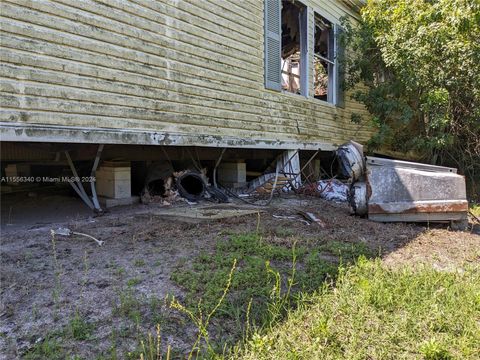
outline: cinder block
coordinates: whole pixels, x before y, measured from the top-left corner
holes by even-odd
[[[97,195],[115,199],[131,198],[131,167],[107,167],[101,166],[96,172],[96,185]]]
[[[217,172],[218,176],[218,181],[222,184],[230,183],[245,184],[246,182],[246,163],[221,163],[218,168]]]

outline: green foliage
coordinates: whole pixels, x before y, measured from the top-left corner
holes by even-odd
[[[218,240],[213,254],[202,253],[187,266],[183,262],[172,275],[172,280],[188,291],[184,299],[186,309],[194,314],[200,313],[209,314],[224,292],[225,286],[233,262],[237,260],[237,268],[232,278],[229,293],[216,311],[216,318],[223,319],[215,323],[217,330],[225,335],[215,338],[219,352],[224,344],[232,344],[247,333],[249,327],[258,328],[270,327],[283,317],[293,305],[300,291],[316,291],[324,283],[325,279],[332,278],[337,272],[338,262],[351,262],[361,255],[371,255],[369,249],[362,243],[349,244],[332,241],[311,249],[301,246],[283,246],[272,244],[257,233],[233,234],[227,239]]]
[[[368,246],[363,243],[350,243],[334,241],[330,241],[318,247],[318,250],[329,253],[336,256],[341,260],[345,262],[352,262],[361,256],[370,257],[374,255]]]
[[[64,359],[65,357],[64,351],[63,351],[59,342],[54,337],[47,336],[44,340],[40,342],[35,344],[33,348],[27,353],[22,357],[27,360],[41,360],[46,359],[57,360]]]
[[[306,297],[298,304],[298,308],[288,314],[287,320],[267,332],[255,332],[248,342],[245,350],[238,350],[232,358],[251,359],[366,359],[477,359],[480,340],[480,267],[465,268],[462,272],[442,272],[429,267],[418,268],[414,270],[407,268],[389,269],[377,261],[362,259],[354,266],[340,270],[335,286],[324,286],[318,293]]]
[[[68,324],[67,331],[67,335],[72,338],[76,340],[88,340],[91,338],[92,334],[94,328],[92,324],[87,321],[77,312],[70,320]]]
[[[134,265],[137,267],[141,267],[145,266],[145,260],[143,259],[137,259],[134,261]]]
[[[142,303],[139,298],[138,299],[131,287],[129,287],[119,293],[119,304],[116,304],[113,313],[116,315],[126,317],[130,319],[136,323],[139,323],[141,318],[141,309]]]
[[[129,287],[133,287],[141,283],[141,280],[138,278],[129,278],[131,279],[127,280],[127,286]]]
[[[441,344],[434,339],[433,338],[420,347],[420,351],[423,355],[425,360],[449,360],[453,359],[453,358],[446,349],[445,346]]]
[[[347,71],[346,88],[357,88],[352,97],[365,104],[372,116],[371,120],[379,131],[369,142],[370,149],[384,147],[403,152],[413,150],[428,162],[459,167],[469,178],[473,191],[478,191],[476,182],[480,176],[480,72],[477,67],[480,62],[480,2],[468,0],[369,0],[362,10],[362,22],[357,27],[345,22],[346,32],[345,40],[349,55],[345,61]],[[359,115],[352,115],[352,121],[359,122]],[[361,82],[365,87],[354,87]]]

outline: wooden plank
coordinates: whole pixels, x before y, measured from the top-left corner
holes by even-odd
[[[211,58],[212,53],[226,55],[226,59],[241,59],[236,66],[244,66],[248,69],[253,66],[261,66],[260,52],[258,50],[251,55],[252,50],[248,51],[235,49],[225,45],[225,38],[215,42],[211,35],[204,42],[197,34],[189,35],[183,31],[176,30],[172,27],[168,18],[162,17],[163,23],[152,21],[132,13],[101,6],[90,1],[74,2],[77,6],[81,5],[82,9],[71,7],[72,2],[68,0],[63,0],[68,6],[51,2],[39,2],[31,3],[25,0],[15,0],[16,5],[25,6],[29,5],[29,9],[33,9],[79,23],[95,26],[99,28],[149,43],[165,46],[166,41],[159,41],[159,39],[170,39],[166,46],[190,53],[197,54],[199,49],[204,49],[206,58]],[[235,43],[235,41],[230,41],[226,43]]]
[[[256,44],[262,40],[260,39],[255,40],[240,33],[223,24],[219,24],[207,18],[196,17],[195,14],[190,12],[187,10],[178,8],[174,5],[158,1],[136,0],[131,0],[131,2],[143,7],[158,17],[163,17],[167,16],[174,20],[180,21],[182,23],[187,23],[191,25],[219,35],[225,36],[229,38],[245,45],[252,46],[252,44]],[[111,1],[111,6],[117,7],[121,9],[126,9],[125,3],[119,0]]]
[[[295,123],[287,119],[281,117],[275,118],[266,113],[262,115],[258,114],[247,113],[233,109],[221,109],[209,107],[209,103],[203,99],[199,99],[196,103],[186,101],[185,99],[158,97],[154,99],[141,96],[126,96],[113,93],[101,92],[89,90],[82,90],[74,87],[58,86],[54,86],[29,82],[24,83],[19,86],[17,81],[0,79],[0,87],[2,92],[20,96],[24,95],[33,96],[40,98],[53,98],[109,105],[116,105],[120,107],[129,107],[160,111],[171,111],[189,114],[194,114],[214,118],[238,120],[246,123],[250,123],[270,125],[277,127],[290,127],[289,131],[297,130]],[[302,128],[303,132],[308,132],[309,128]]]
[[[32,29],[36,37],[85,49],[94,49],[99,52],[134,60],[140,60],[147,64],[167,64],[171,61],[180,64],[189,64],[201,69],[213,71],[225,77],[228,82],[229,78],[246,81],[259,82],[262,78],[262,74],[254,72],[255,66],[251,65],[250,70],[242,69],[240,77],[238,67],[240,62],[231,59],[231,58],[212,53],[211,56],[199,56],[200,50],[194,56],[195,48],[190,48],[190,52],[186,53],[186,48],[167,39],[159,39],[159,43],[154,44],[106,31],[102,29],[85,25],[65,19],[53,18],[44,13],[13,7],[3,3],[2,8],[2,15],[9,19],[2,22],[2,27],[7,31],[16,26],[16,32],[25,35],[32,35]],[[30,26],[32,19],[35,19],[35,31]]]
[[[288,94],[279,94],[274,98],[262,100],[262,92],[251,92],[239,87],[240,92],[235,92],[236,87],[229,85],[225,86],[220,83],[207,82],[199,77],[195,84],[200,86],[209,88],[215,92],[215,98],[225,92],[232,93],[233,96],[237,95],[242,95],[242,99],[235,98],[235,101],[239,101],[246,104],[252,104],[252,102],[244,101],[245,98],[254,99],[255,105],[281,109],[294,114],[307,115],[319,115],[332,116],[331,112],[332,106],[314,99],[312,101],[314,108],[305,103],[305,98],[298,96],[292,96]],[[162,88],[172,87],[173,81],[161,79],[162,77],[173,78],[181,82],[184,79],[191,82],[195,79],[190,76],[182,76],[182,74],[169,74],[165,72],[156,73],[158,79],[148,80],[151,82],[141,82],[142,78],[138,73],[144,67],[135,67],[132,72],[139,71],[134,75],[121,73],[116,73],[112,70],[106,69],[93,69],[89,75],[115,80],[120,79],[124,82],[125,77],[132,76],[132,81],[139,82],[140,84],[154,87],[159,84],[163,84]],[[17,46],[32,49],[42,49],[42,52],[46,53],[52,44],[47,43],[40,44],[32,41],[22,41],[19,39],[10,46]],[[69,63],[48,60],[42,62],[53,68],[58,63],[62,70],[68,72]],[[81,73],[86,69],[85,65],[80,64],[72,67],[72,73]],[[29,63],[38,66],[41,62],[41,57],[34,57]],[[10,37],[4,36],[4,45],[10,45]],[[4,61],[11,61],[7,58],[8,52],[3,52],[0,56],[2,56]],[[56,53],[65,54],[70,52],[59,48]],[[105,67],[111,64],[112,59],[106,59],[105,63]],[[82,53],[84,58],[89,54],[82,52],[78,52],[79,57]],[[209,93],[199,89],[199,93],[207,94]],[[24,55],[19,61],[27,61]],[[276,101],[273,107],[268,101]],[[177,88],[183,89],[183,84]],[[291,103],[290,99],[297,100]],[[98,60],[98,56],[93,58]]]
[[[205,10],[204,6],[211,5],[206,1],[197,1],[193,3],[189,3],[185,1],[169,0],[163,0],[164,3],[174,6],[177,9],[182,10],[205,21],[218,24],[225,28],[233,30],[238,33],[249,37],[254,40],[259,40],[263,37],[262,33],[255,29],[250,28],[243,23],[242,22],[238,23],[221,16],[221,10],[218,14],[214,11],[219,9],[211,9],[213,11]]]
[[[15,92],[15,88],[18,88],[17,92],[36,94],[41,95],[43,91],[44,96],[55,96],[54,94],[62,95],[66,98],[73,98],[85,101],[97,101],[104,102],[108,100],[112,103],[123,104],[128,104],[128,98],[137,107],[145,107],[149,99],[147,90],[143,88],[137,87],[138,92],[133,96],[126,97],[118,94],[112,91],[111,87],[118,87],[118,83],[114,82],[106,82],[104,91],[108,93],[94,91],[100,81],[97,79],[92,79],[84,83],[80,77],[76,77],[70,82],[71,78],[65,76],[61,73],[55,73],[42,71],[35,69],[26,69],[18,75],[18,79],[30,78],[30,81],[49,82],[57,83],[56,86],[45,87],[45,85],[35,88],[35,85],[29,82],[24,83],[20,86],[15,86],[15,81],[2,80],[3,83],[9,92]],[[264,109],[263,113],[258,113],[246,114],[245,110],[237,108],[227,114],[232,114],[234,118],[240,118],[246,121],[263,122],[272,124],[298,126],[298,130],[303,133],[310,133],[310,127],[327,132],[335,130],[335,126],[331,126],[328,122],[324,124],[318,122],[314,123],[309,123],[309,117],[302,119],[297,116],[290,119],[274,109]],[[151,105],[150,108],[158,108],[157,104],[163,103],[160,99],[167,100],[171,103],[177,103],[176,106],[188,106],[193,104],[207,108],[194,110],[200,113],[203,112],[208,115],[209,111],[214,117],[221,113],[213,109],[208,108],[210,104],[208,100],[198,98],[196,102],[193,102],[191,96],[188,96],[189,101],[183,101],[174,95],[169,99],[169,92],[159,93],[160,90],[153,90],[149,98],[157,101],[150,101]],[[0,75],[6,78],[11,77],[14,73],[19,71],[17,68],[4,64],[0,66]],[[126,89],[131,90],[134,86],[127,86]],[[70,87],[63,86],[69,83]],[[337,129],[343,129],[340,125]],[[243,105],[239,108],[245,108]],[[248,116],[241,116],[245,114]],[[258,114],[263,115],[259,117]],[[297,120],[298,122],[290,120]]]
[[[126,23],[144,21],[153,27],[161,26],[170,28],[174,30],[169,32],[177,36],[192,37],[198,38],[216,44],[220,46],[239,50],[256,58],[260,58],[262,54],[261,50],[256,42],[246,39],[246,43],[240,41],[238,33],[231,33],[225,30],[216,32],[197,25],[190,19],[178,19],[173,17],[177,12],[171,14],[167,13],[163,14],[159,14],[149,9],[130,2],[119,1],[111,2],[108,6],[100,3],[89,0],[85,0],[80,2],[71,0],[57,0],[57,1],[74,8],[81,9],[100,16],[112,17]]]

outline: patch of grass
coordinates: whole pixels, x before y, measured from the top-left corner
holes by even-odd
[[[297,273],[297,282],[302,290],[308,292],[317,290],[328,278],[332,278],[336,276],[338,271],[338,265],[322,258],[320,251],[314,250],[305,257],[304,262],[304,270]]]
[[[294,230],[290,228],[281,227],[277,227],[274,231],[275,235],[285,238],[294,236],[296,235]]]
[[[291,310],[285,321],[266,331],[257,331],[248,341],[244,350],[234,350],[233,357],[243,359],[399,359],[445,360],[450,359],[477,359],[480,340],[480,266],[468,268],[463,272],[441,272],[427,266],[413,270],[408,268],[391,270],[383,266],[379,260],[370,261],[363,258],[355,266],[340,270],[335,285],[325,285],[315,294],[305,296],[296,310]]]
[[[149,299],[149,303],[150,313],[149,319],[153,324],[163,326],[163,325],[166,321],[166,319],[165,315],[163,311],[163,307],[165,304],[165,300],[162,300],[154,296],[153,296]]]
[[[154,262],[153,265],[154,267],[158,267],[158,266],[162,265],[162,261],[158,260]]]
[[[70,320],[68,324],[66,334],[70,337],[76,340],[90,340],[94,329],[94,325],[90,323],[85,319],[77,312]]]
[[[272,289],[278,287],[275,283],[279,281],[282,288],[287,289],[286,284],[291,276],[292,268],[292,248],[287,244],[282,245],[272,244],[257,233],[230,234],[227,239],[218,240],[214,253],[202,253],[189,264],[182,262],[170,277],[187,291],[184,302],[188,310],[208,313],[215,305],[217,300],[222,294],[232,263],[236,259],[238,265],[233,277],[229,294],[218,310],[216,316],[223,319],[216,324],[223,335],[219,342],[219,346],[236,341],[241,337],[244,330],[247,313],[247,304],[251,303],[249,317],[254,326],[263,326],[271,321],[272,314],[268,306],[272,296]],[[300,264],[296,269],[292,291],[288,296],[294,298],[299,290],[310,291],[318,289],[327,278],[336,276],[338,257],[345,262],[353,261],[360,255],[372,255],[364,244],[346,244],[338,242],[332,242],[310,250],[302,246],[297,246],[295,250],[296,261]],[[277,273],[281,277],[277,280]],[[322,253],[327,259],[322,258]]]
[[[187,306],[196,307],[199,297],[203,297],[201,307],[206,311],[212,308],[223,291],[226,279],[235,258],[238,262],[238,268],[232,280],[232,291],[234,295],[229,305],[247,303],[251,297],[255,295],[267,298],[271,288],[265,264],[267,260],[285,262],[291,258],[291,249],[272,245],[265,243],[260,236],[253,234],[246,234],[242,235],[233,235],[227,240],[217,241],[216,250],[214,254],[203,253],[193,260],[190,269],[183,266],[176,269],[172,276],[173,280],[188,290]],[[232,314],[234,310],[228,306],[224,306],[221,311]]]
[[[425,360],[453,360],[452,356],[447,349],[446,345],[442,344],[435,339],[431,339],[424,344],[420,348],[420,352],[423,356]]]
[[[63,350],[58,340],[51,336],[47,336],[44,340],[34,345],[32,349],[27,352],[23,357],[26,360],[42,360],[46,359],[57,360],[64,359],[65,355]]]
[[[142,259],[136,259],[134,262],[134,266],[138,267],[142,267],[145,266],[145,261]]]
[[[128,287],[132,287],[137,285],[141,283],[141,279],[137,278],[129,278],[131,279],[127,280],[127,285]]]
[[[375,255],[372,251],[366,244],[359,242],[353,243],[349,243],[337,241],[331,241],[317,247],[318,251],[326,252],[339,258],[343,262],[351,262],[355,260],[360,256],[371,257]]]
[[[114,310],[114,314],[120,316],[126,317],[130,319],[136,323],[140,323],[141,313],[141,307],[142,303],[139,298],[136,297],[132,289],[129,287],[123,291],[119,295],[119,303],[115,306]]]

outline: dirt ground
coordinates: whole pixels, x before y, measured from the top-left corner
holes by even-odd
[[[64,330],[75,313],[80,313],[95,325],[90,338],[82,341],[65,339],[81,358],[93,358],[94,354],[107,354],[114,348],[122,355],[135,348],[137,341],[136,334],[154,330],[154,322],[133,321],[128,311],[131,292],[150,306],[142,309],[141,319],[160,313],[164,318],[162,333],[165,341],[180,352],[188,350],[195,336],[195,330],[185,318],[173,313],[162,304],[167,293],[182,300],[184,292],[171,281],[171,273],[179,264],[187,262],[201,252],[212,250],[215,242],[225,236],[226,231],[239,233],[260,230],[270,241],[279,243],[295,237],[302,244],[325,242],[333,240],[345,242],[364,242],[390,266],[409,264],[429,263],[442,270],[457,269],[467,263],[480,263],[480,236],[475,231],[453,232],[443,225],[381,224],[349,215],[347,206],[315,198],[277,197],[270,206],[246,215],[208,221],[194,218],[184,219],[180,214],[192,212],[190,205],[183,203],[174,206],[179,215],[165,213],[165,208],[155,204],[117,208],[100,217],[92,217],[85,213],[57,222],[50,219],[39,224],[32,221],[15,226],[2,226],[1,260],[0,359],[20,358],[36,344],[45,340],[49,334]],[[63,227],[93,236],[105,242],[101,247],[88,238],[77,236],[68,237],[51,235],[51,229]],[[325,224],[324,228],[315,224],[307,225],[298,214],[299,210],[314,212]],[[219,207],[209,202],[192,206],[210,206],[210,211],[218,213]],[[253,208],[239,204],[228,206],[248,210]]]

